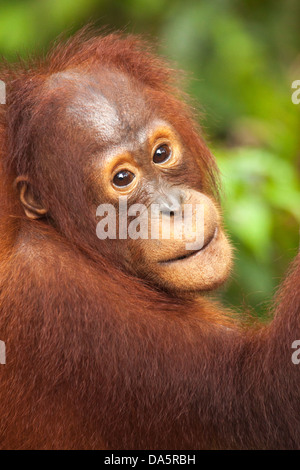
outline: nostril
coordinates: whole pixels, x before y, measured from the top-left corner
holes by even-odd
[[[160,212],[165,215],[168,215],[170,217],[175,217],[175,215],[179,213],[180,208],[171,208],[167,206],[164,206],[160,207]]]
[[[164,208],[166,207],[160,209],[160,211],[161,213],[170,217],[174,217],[175,216],[175,212],[171,210],[168,208]]]
[[[169,216],[170,217],[174,217],[181,212],[182,208],[182,204],[181,199],[178,194],[169,193],[163,197],[158,197],[157,201],[159,205],[159,209],[161,213]]]

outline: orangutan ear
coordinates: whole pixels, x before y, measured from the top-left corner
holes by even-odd
[[[33,219],[38,219],[43,217],[48,211],[39,200],[35,194],[32,186],[28,177],[26,176],[20,176],[15,179],[14,185],[17,189],[19,193],[19,197],[25,213],[28,218]]]

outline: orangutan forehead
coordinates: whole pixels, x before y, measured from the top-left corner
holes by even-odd
[[[103,70],[96,73],[86,75],[76,71],[70,71],[58,73],[52,76],[49,81],[50,87],[55,90],[59,90],[64,89],[66,100],[65,111],[68,119],[75,127],[78,126],[87,130],[103,141],[119,140],[130,134],[137,133],[141,127],[146,126],[149,119],[149,109],[146,105],[145,99],[137,83],[135,83],[124,74],[120,72],[113,72],[109,70]]]
[[[121,125],[121,119],[117,107],[102,95],[98,94],[94,98],[86,96],[84,97],[80,95],[75,98],[66,109],[66,113],[68,117],[75,125],[81,128],[87,129],[87,131],[92,133],[103,141],[112,141],[117,132],[119,133]]]

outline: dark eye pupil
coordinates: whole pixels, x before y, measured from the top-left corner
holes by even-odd
[[[127,170],[122,170],[115,175],[113,179],[113,182],[115,186],[122,187],[128,186],[133,180],[135,176],[134,175],[134,174]]]
[[[168,145],[164,144],[157,148],[154,154],[153,159],[154,163],[158,164],[163,163],[169,159],[171,154],[171,151]]]

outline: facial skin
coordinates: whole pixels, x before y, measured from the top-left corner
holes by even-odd
[[[68,131],[56,120],[56,133],[60,133],[72,143],[88,142],[93,151],[83,146],[85,181],[88,187],[90,217],[95,219],[96,209],[99,204],[113,204],[117,209],[120,196],[127,196],[128,207],[139,202],[150,208],[152,204],[159,204],[160,210],[154,218],[148,209],[148,239],[99,240],[98,246],[101,253],[101,244],[105,243],[106,253],[111,249],[111,259],[126,270],[163,288],[176,291],[197,291],[210,290],[220,285],[228,276],[231,264],[231,249],[224,233],[218,207],[210,194],[203,194],[201,170],[190,151],[183,143],[179,133],[149,100],[138,83],[132,82],[123,74],[104,69],[89,75],[84,83],[76,71],[53,75],[47,83],[50,89],[68,85],[70,93],[64,112],[72,132]],[[187,244],[195,241],[197,204],[204,209],[204,225],[196,228],[203,245],[193,250],[187,250]],[[184,204],[190,204],[192,211],[192,234],[184,233],[182,218],[177,217],[184,209]],[[30,194],[30,212],[33,206],[32,191],[24,191],[25,180],[21,178],[22,188],[22,203],[26,212],[26,194]],[[167,222],[171,228],[169,239],[163,239],[162,228]],[[159,235],[159,239],[151,239],[151,233],[154,229]],[[176,238],[176,231],[182,231],[182,239]],[[70,152],[69,158],[78,158]],[[40,200],[36,209],[41,210]]]

